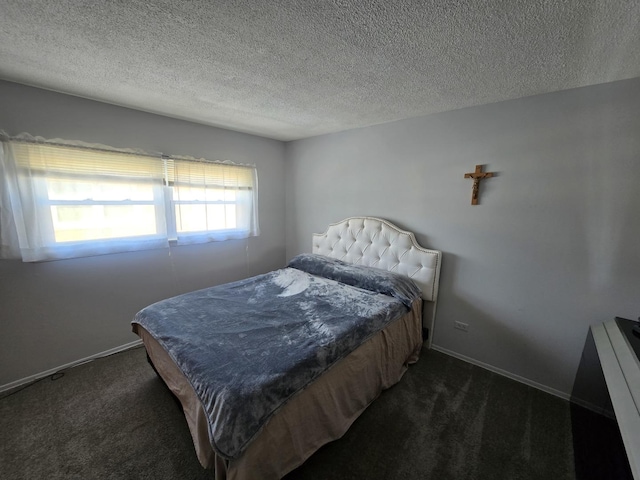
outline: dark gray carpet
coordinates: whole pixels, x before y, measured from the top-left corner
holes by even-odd
[[[435,479],[550,479],[575,479],[570,403],[435,351],[424,351],[419,362],[411,367],[400,383],[382,394],[356,422],[343,438],[324,447],[298,469],[287,476],[287,480],[316,479]],[[209,479],[212,475],[201,468],[195,456],[187,426],[179,406],[148,364],[143,348],[137,348],[67,370],[58,380],[45,379],[0,400],[0,477],[4,479]]]

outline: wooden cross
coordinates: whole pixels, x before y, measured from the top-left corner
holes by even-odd
[[[465,173],[463,178],[473,178],[473,183],[472,196],[471,205],[478,205],[478,200],[479,184],[481,179],[490,178],[494,176],[494,172],[482,172],[483,165],[475,165],[475,172],[471,173]]]

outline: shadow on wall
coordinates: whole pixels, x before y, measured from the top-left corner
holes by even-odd
[[[589,329],[574,384],[570,403],[576,480],[633,480],[623,442],[613,412],[613,408],[591,331]]]

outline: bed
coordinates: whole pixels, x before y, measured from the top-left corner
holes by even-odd
[[[410,363],[417,361],[427,331],[428,346],[432,338],[442,253],[420,247],[413,234],[402,230],[387,221],[371,217],[352,217],[329,226],[325,233],[313,235],[312,253],[295,256],[286,268],[233,283],[193,292],[159,302],[140,311],[132,323],[133,331],[141,337],[154,368],[181,403],[201,465],[212,470],[217,480],[279,479],[297,467],[323,445],[342,436],[357,417],[385,389],[398,382]]]

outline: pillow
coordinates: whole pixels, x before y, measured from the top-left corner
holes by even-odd
[[[391,296],[402,302],[407,308],[411,308],[412,301],[421,296],[421,291],[411,279],[402,275],[377,268],[350,264],[339,260],[316,254],[300,254],[289,262],[288,267],[304,271],[310,274],[334,280],[348,285]]]

